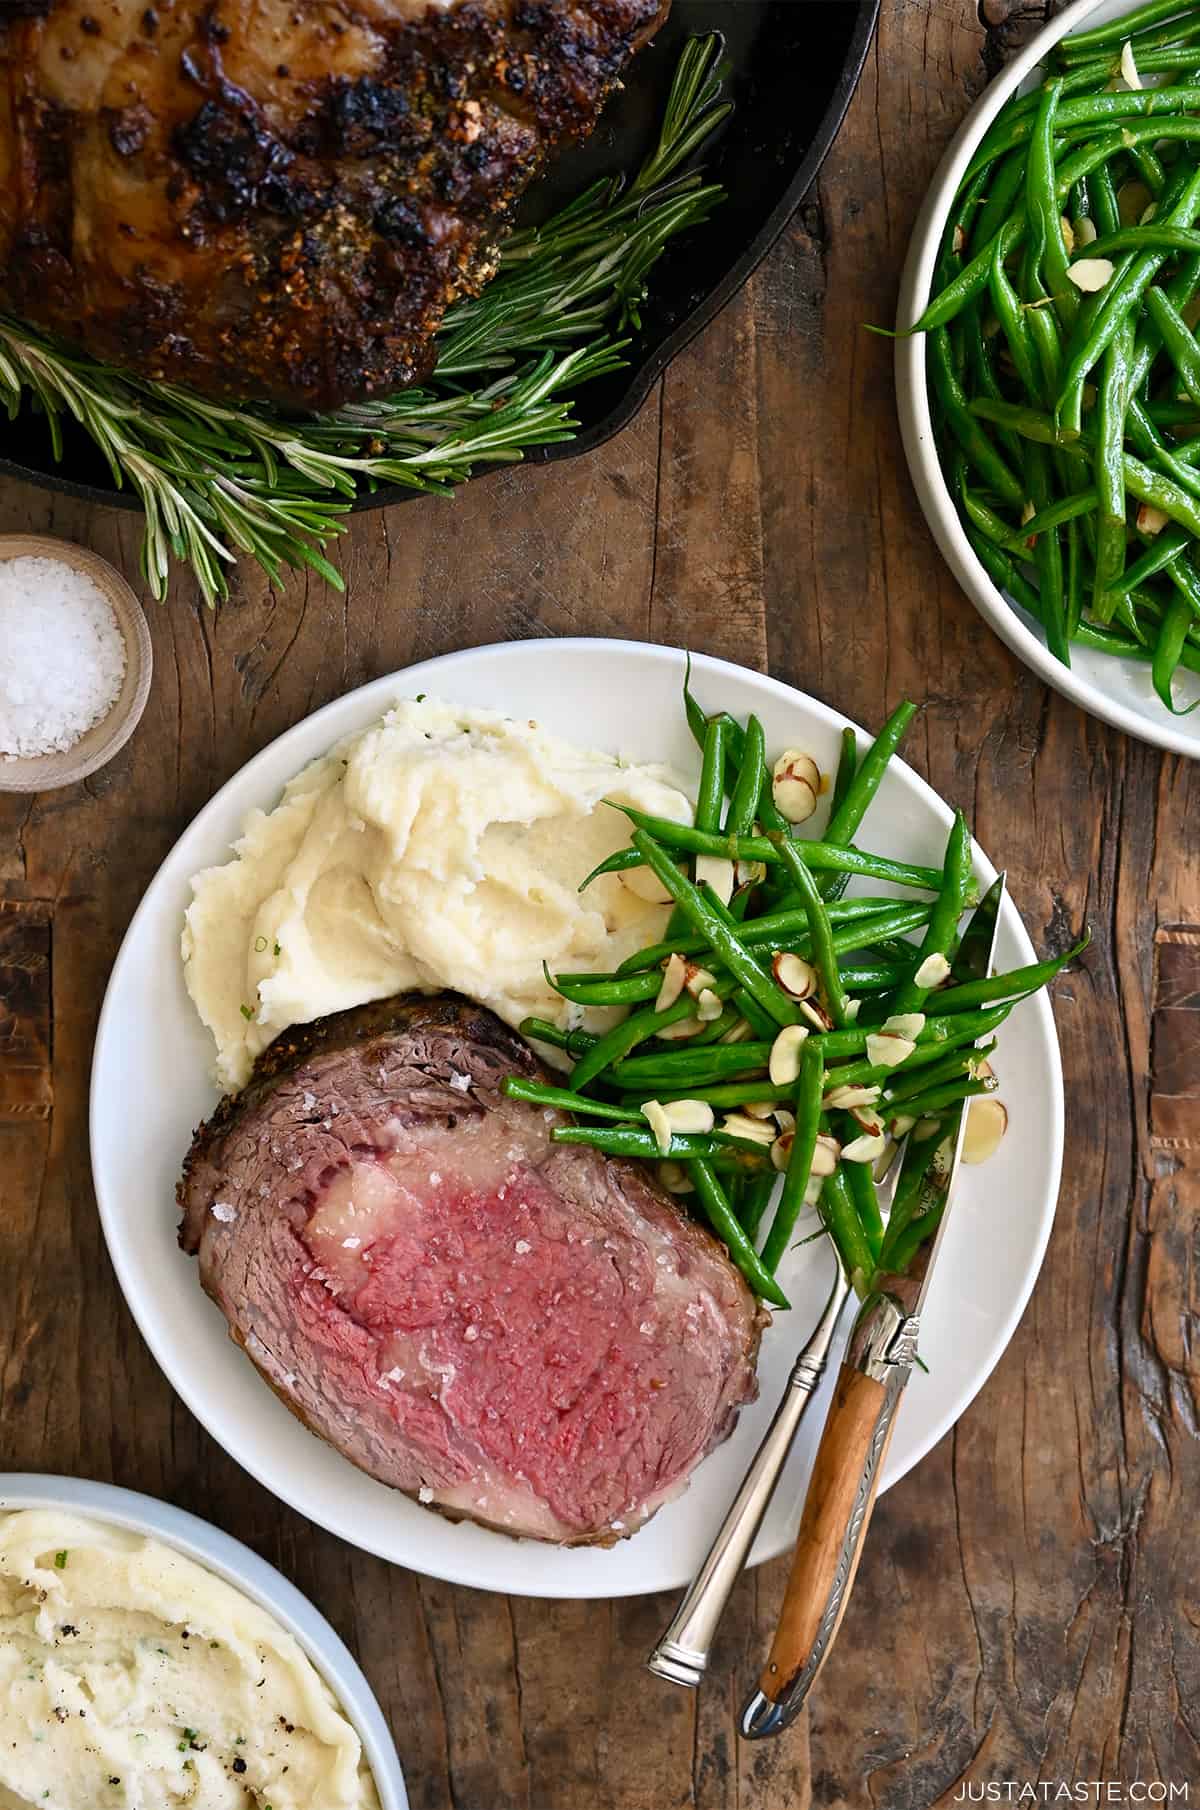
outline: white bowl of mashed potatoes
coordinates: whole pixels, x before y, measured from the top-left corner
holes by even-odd
[[[190,1514],[148,1497],[94,1482],[41,1475],[0,1475],[0,1810],[267,1810],[408,1810],[403,1776],[384,1717],[352,1655],[317,1610],[275,1570],[238,1542]]]

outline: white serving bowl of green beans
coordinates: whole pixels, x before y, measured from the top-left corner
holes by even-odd
[[[188,998],[179,963],[179,934],[194,872],[226,858],[250,810],[269,809],[304,764],[377,719],[397,700],[421,693],[532,718],[578,744],[667,765],[694,796],[700,776],[699,755],[681,706],[685,659],[679,650],[611,640],[519,641],[433,659],[353,691],[293,727],[234,776],[187,828],[144,895],[114,966],[96,1041],[92,1075],[92,1162],[106,1239],[125,1298],[161,1368],[197,1417],[235,1459],[299,1512],[362,1548],[420,1571],[482,1588],[566,1598],[609,1597],[680,1587],[693,1576],[774,1410],[796,1353],[824,1304],[833,1265],[828,1245],[789,1236],[776,1275],[791,1308],[777,1311],[760,1347],[760,1400],[743,1409],[733,1434],[697,1470],[687,1490],[633,1537],[610,1550],[532,1546],[470,1523],[455,1525],[375,1482],[305,1430],[271,1392],[254,1385],[219,1313],[197,1286],[193,1266],[178,1250],[172,1191],[194,1127],[216,1104],[209,1039]],[[1061,1069],[1049,1001],[1042,993],[1020,1002],[999,1030],[994,1062],[1010,1127],[994,1157],[963,1173],[922,1335],[928,1371],[913,1379],[899,1415],[883,1477],[885,1487],[920,1460],[977,1394],[1013,1332],[1040,1266],[1057,1196],[1063,1133]],[[847,719],[778,681],[717,660],[694,657],[692,685],[701,708],[760,718],[771,760],[787,749],[802,749],[831,780],[838,767]],[[900,757],[889,761],[856,840],[880,859],[922,870],[941,869],[954,814]],[[820,1420],[809,1418],[753,1552],[755,1562],[778,1555],[791,1544]],[[1034,950],[1011,897],[1000,913],[995,965],[1006,972],[1034,961]],[[880,892],[911,900],[914,888],[852,875],[844,900]],[[833,793],[825,792],[802,832],[815,840],[828,827]],[[970,865],[976,890],[991,885],[996,869],[973,844]],[[129,1098],[140,1101],[135,1135],[130,1133]],[[856,730],[860,754],[874,738]]]
[[[1200,625],[1200,479],[1192,461],[1200,448],[1200,346],[1192,330],[1200,255],[1200,7],[1190,0],[1131,5],[1077,0],[1028,45],[974,106],[943,159],[917,221],[901,283],[895,348],[898,407],[907,460],[923,511],[950,568],[986,620],[1025,663],[1078,705],[1136,737],[1182,754],[1200,755]],[[930,332],[910,332],[923,317],[940,324]]]

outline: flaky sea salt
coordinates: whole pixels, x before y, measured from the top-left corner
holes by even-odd
[[[126,666],[125,644],[115,613],[103,593],[91,578],[58,560],[39,556],[23,556],[0,562],[0,758],[21,758],[68,750],[109,711],[120,690]]]

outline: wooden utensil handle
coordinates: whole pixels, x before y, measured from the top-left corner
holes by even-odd
[[[850,1593],[892,1429],[903,1378],[899,1374],[887,1384],[849,1364],[842,1364],[809,1485],[783,1607],[768,1660],[759,1681],[763,1695],[778,1703],[803,1677],[805,1695],[818,1674],[835,1637]]]

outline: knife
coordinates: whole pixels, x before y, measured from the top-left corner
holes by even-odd
[[[836,1637],[853,1583],[901,1396],[917,1356],[921,1318],[949,1218],[970,1102],[962,1110],[945,1192],[945,1204],[933,1238],[919,1251],[904,1276],[884,1276],[859,1309],[828,1413],[805,1500],[790,1577],[771,1650],[757,1688],[744,1705],[740,1726],[743,1737],[754,1739],[778,1733],[792,1722],[807,1698]],[[1006,877],[1002,873],[986,893],[963,935],[951,972],[956,982],[986,977],[991,968]]]

